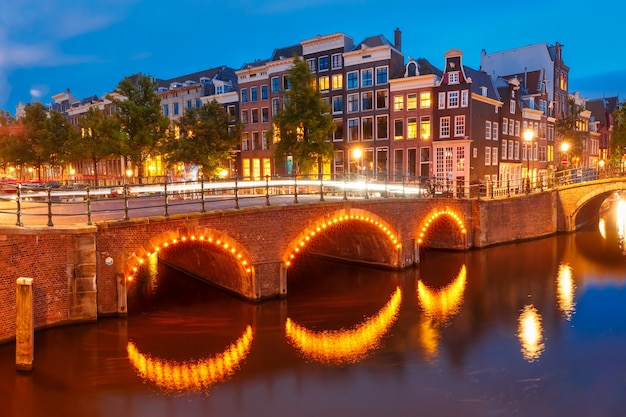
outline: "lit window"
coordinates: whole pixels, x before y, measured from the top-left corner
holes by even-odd
[[[397,119],[395,120],[394,121],[394,140],[402,140],[404,136],[403,127],[403,119]]]
[[[394,111],[403,111],[404,109],[404,97],[401,95],[397,95],[399,96],[394,96]]]
[[[422,116],[420,122],[420,135],[423,141],[424,140],[429,140],[430,138],[431,132],[431,128],[430,117],[428,116]]]
[[[329,81],[330,81],[328,76],[324,76],[319,78],[319,87],[320,91],[325,91],[329,90]]]
[[[332,88],[336,90],[337,89],[342,89],[343,87],[343,75],[341,74],[335,74],[333,75],[332,76]]]
[[[408,94],[407,97],[407,110],[415,110],[417,107],[417,94]]]
[[[420,108],[430,108],[431,104],[431,93],[429,92],[423,92],[421,93],[420,94]]]
[[[417,139],[417,119],[415,118],[408,118],[407,121],[407,139],[409,140],[413,140]]]

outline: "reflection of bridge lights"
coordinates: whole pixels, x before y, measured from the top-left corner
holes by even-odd
[[[623,199],[621,197],[617,204],[617,223],[618,235],[620,239],[623,239],[626,232],[626,201]]]
[[[418,281],[418,286],[417,290],[419,302],[426,315],[431,319],[441,324],[445,324],[449,319],[459,312],[463,299],[464,292],[466,285],[466,267],[463,265],[454,281],[438,291],[429,288],[420,281]]]
[[[397,288],[389,301],[378,313],[352,329],[344,330],[315,332],[295,323],[289,317],[285,323],[286,335],[290,342],[307,357],[318,362],[331,365],[339,365],[356,362],[365,358],[367,354],[378,346],[382,337],[396,320],[401,302],[401,289]]]
[[[467,232],[465,227],[463,221],[459,215],[452,211],[448,210],[442,210],[433,214],[427,218],[420,230],[418,237],[418,244],[422,244],[427,231],[431,224],[441,216],[446,215],[452,218],[456,223],[460,231],[464,236]]]
[[[604,218],[600,218],[599,221],[598,225],[600,233],[602,238],[606,240],[607,239],[606,230],[606,222]]]
[[[159,251],[182,242],[193,241],[204,242],[216,246],[235,257],[239,262],[246,273],[252,273],[252,268],[248,266],[249,262],[244,257],[243,250],[237,249],[237,246],[235,242],[228,242],[224,241],[224,237],[217,239],[212,236],[206,236],[202,235],[198,236],[192,235],[190,236],[183,236],[179,238],[165,239],[151,251],[146,252],[143,256],[138,256],[136,259],[135,266],[131,267],[126,279],[132,281],[139,269],[152,255],[156,255]]]
[[[562,263],[559,267],[557,278],[557,297],[559,310],[562,312],[566,320],[570,320],[575,311],[575,302],[574,300],[576,287],[573,279],[572,268],[568,265]]]
[[[544,350],[544,346],[542,332],[541,317],[533,305],[526,305],[521,314],[518,321],[518,337],[521,344],[521,349],[524,359],[530,362],[538,359]]]
[[[366,222],[378,227],[387,237],[396,249],[400,249],[401,245],[398,241],[397,237],[388,226],[381,221],[365,215],[340,215],[328,220],[324,220],[315,226],[311,230],[304,233],[301,238],[297,239],[291,254],[288,255],[285,265],[289,267],[296,256],[316,234],[330,227],[346,221],[359,221]]]
[[[423,318],[420,322],[420,328],[419,340],[420,344],[423,348],[426,354],[426,358],[430,363],[436,358],[439,346],[439,341],[440,335],[437,329],[433,324],[432,320],[427,318]]]
[[[154,358],[149,355],[141,353],[132,342],[128,342],[127,347],[128,358],[143,379],[150,381],[165,391],[204,391],[214,384],[224,380],[229,377],[238,369],[239,365],[248,354],[253,337],[251,326],[247,326],[245,333],[222,353],[210,358],[183,362]]]

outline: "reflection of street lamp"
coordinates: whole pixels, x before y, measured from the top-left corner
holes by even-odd
[[[526,188],[526,192],[529,193],[530,191],[530,175],[529,166],[532,148],[532,141],[534,136],[534,132],[530,129],[526,129],[523,134],[524,140],[525,140],[527,144],[526,149],[527,147],[526,157],[527,155],[527,175],[526,182],[527,180]]]

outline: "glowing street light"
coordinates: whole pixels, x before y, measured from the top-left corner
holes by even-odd
[[[527,158],[526,193],[528,194],[530,191],[530,175],[529,166],[532,150],[532,142],[534,135],[533,130],[529,128],[524,131],[523,136],[527,144],[526,148],[527,148],[526,156]]]
[[[359,148],[354,148],[352,151],[352,155],[357,165],[357,172],[364,169],[363,164],[363,159],[362,161],[363,155],[363,151]]]

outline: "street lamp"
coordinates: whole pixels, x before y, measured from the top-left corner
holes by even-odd
[[[354,148],[352,151],[352,155],[355,161],[357,168],[357,175],[359,170],[359,169],[363,170],[362,163],[363,151],[359,148]]]
[[[529,169],[530,159],[532,151],[531,146],[534,135],[534,131],[529,128],[524,131],[523,136],[527,144],[526,148],[527,150],[526,154],[527,160],[526,193],[530,193],[530,173]]]

